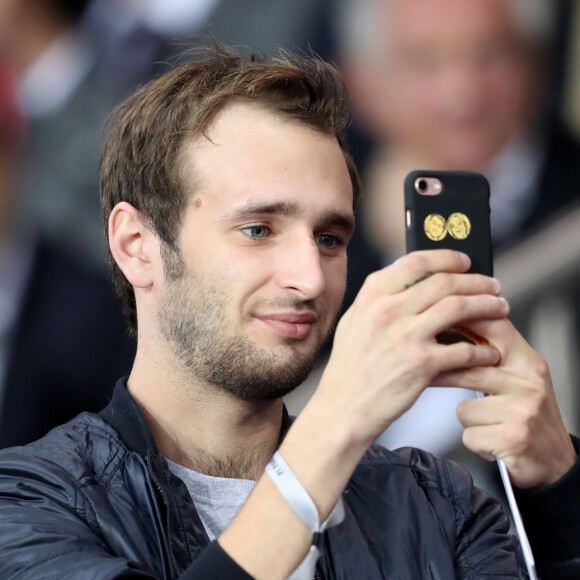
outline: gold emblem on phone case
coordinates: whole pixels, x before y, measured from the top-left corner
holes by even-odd
[[[471,233],[471,223],[468,217],[464,214],[460,212],[455,212],[448,217],[447,221],[441,214],[429,214],[424,221],[424,227],[425,235],[433,241],[442,241],[448,233],[455,239],[460,240],[466,239]]]
[[[464,214],[460,212],[455,212],[448,217],[447,224],[447,232],[454,238],[460,240],[466,239],[470,235],[471,229],[471,223],[468,217]]]
[[[447,234],[446,220],[442,215],[438,214],[430,214],[425,218],[424,223],[424,230],[427,237],[433,241],[439,241],[445,238]]]

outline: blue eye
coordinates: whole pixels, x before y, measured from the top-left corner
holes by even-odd
[[[253,226],[248,226],[241,228],[240,232],[241,231],[247,236],[253,239],[260,240],[265,238],[269,233],[269,228],[264,225],[251,225]]]
[[[321,234],[316,236],[317,242],[319,245],[327,249],[333,249],[339,246],[341,242],[338,237],[330,234]]]

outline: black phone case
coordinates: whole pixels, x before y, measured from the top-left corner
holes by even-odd
[[[406,241],[407,251],[435,249],[451,249],[463,252],[470,256],[472,263],[470,272],[481,273],[489,276],[493,276],[493,263],[490,224],[489,185],[485,177],[477,173],[454,171],[418,170],[407,175],[404,186],[406,217]],[[422,177],[433,177],[439,179],[442,185],[442,191],[436,195],[423,195],[414,190],[416,180]]]

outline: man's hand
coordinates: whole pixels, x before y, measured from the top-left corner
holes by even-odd
[[[523,338],[507,319],[475,323],[470,326],[471,330],[486,339],[497,348],[501,355],[500,363],[495,367],[489,366],[442,373],[433,384],[458,386],[485,392],[488,396],[478,399],[469,399],[461,402],[457,411],[459,419],[465,428],[463,439],[465,445],[473,451],[489,459],[499,458],[505,462],[513,484],[521,488],[530,488],[548,484],[558,480],[573,466],[576,460],[576,455],[559,410],[547,363]]]
[[[344,315],[337,328],[333,350],[319,386],[311,402],[316,407],[325,406],[345,427],[350,425],[353,441],[369,444],[396,419],[411,407],[423,390],[437,375],[453,369],[492,366],[499,362],[499,354],[493,347],[463,343],[445,346],[438,344],[435,337],[438,333],[451,327],[476,321],[504,319],[508,314],[508,306],[504,299],[499,297],[500,285],[495,279],[475,274],[466,274],[470,264],[467,256],[450,250],[414,252],[400,259],[392,265],[369,276],[350,309]]]
[[[436,336],[445,329],[478,321],[504,319],[508,312],[507,302],[499,297],[500,287],[496,279],[474,274],[466,274],[470,264],[467,256],[450,250],[415,252],[369,276],[354,302],[338,324],[331,356],[315,393],[299,415],[280,446],[280,452],[315,503],[320,519],[325,520],[336,503],[360,459],[374,439],[413,404],[426,386],[439,374],[455,369],[479,368],[500,363],[500,353],[491,346],[462,343],[446,346],[437,343]],[[272,511],[271,507],[283,500],[269,478],[262,478],[256,489],[262,500],[256,507],[265,519]],[[306,528],[287,505],[275,509],[287,515],[287,528],[302,529],[304,540]],[[257,511],[246,511],[253,506],[254,492],[241,514],[252,513],[251,523],[255,526]],[[243,520],[239,516],[228,530]],[[229,538],[223,534],[222,543]]]

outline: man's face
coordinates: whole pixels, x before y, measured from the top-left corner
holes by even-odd
[[[246,400],[279,398],[300,384],[311,370],[318,352],[333,325],[344,294],[346,271],[346,244],[353,229],[352,188],[344,157],[336,140],[253,107],[234,105],[219,116],[208,136],[186,146],[182,159],[185,181],[190,181],[192,194],[185,212],[179,242],[184,272],[176,277],[167,276],[157,317],[159,328],[187,372],[197,380],[216,385]]]
[[[517,37],[505,0],[406,0],[385,2],[379,9],[383,18],[388,14],[388,27],[374,63],[375,87],[372,108],[375,125],[387,140],[441,168],[454,169],[480,169],[488,163],[508,139],[519,134],[529,122],[535,99],[540,92],[535,77],[531,50]]]

